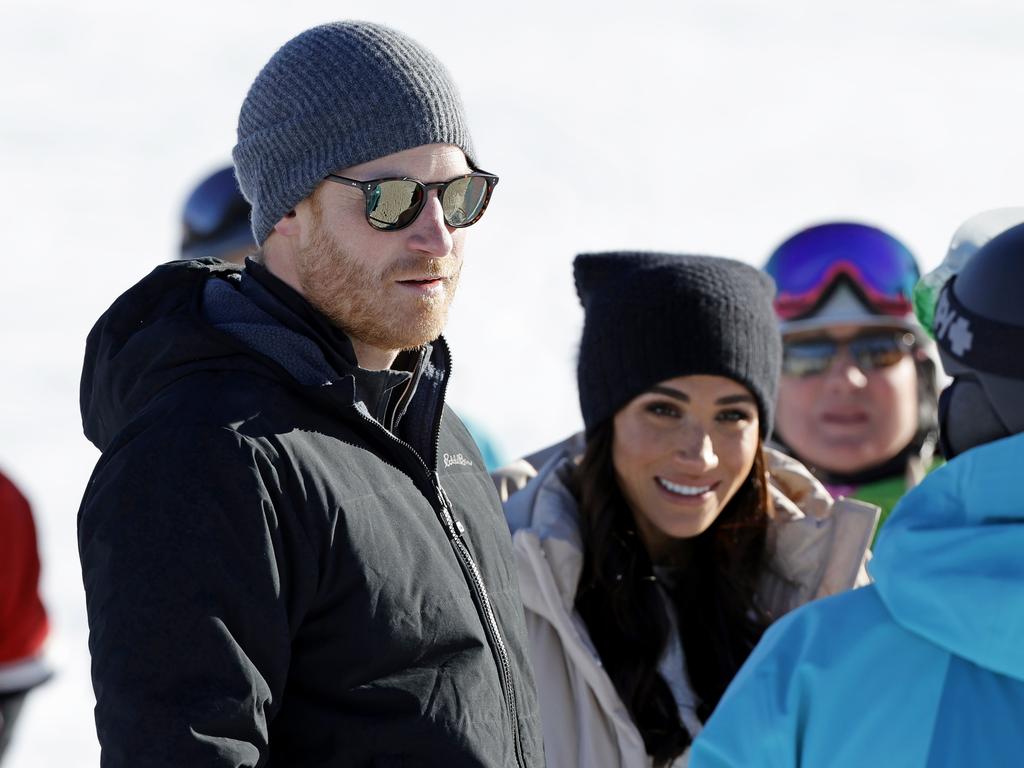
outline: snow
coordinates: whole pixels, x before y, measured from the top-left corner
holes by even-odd
[[[287,6],[270,0],[155,3],[54,0],[7,0],[0,10],[0,208],[7,245],[0,285],[0,346],[5,364],[0,384],[0,463],[36,506],[44,564],[44,594],[54,622],[52,653],[59,675],[29,699],[8,763],[9,767],[98,764],[75,524],[76,508],[98,453],[81,435],[77,386],[86,333],[111,300],[176,249],[178,210],[192,183],[228,158],[239,104],[252,78],[278,45],[309,25],[355,14],[396,26],[427,44],[446,62],[461,87],[483,167],[502,176],[487,215],[469,236],[463,281],[448,331],[456,365],[450,400],[497,436],[508,458],[550,442],[580,426],[575,396],[575,346],[581,322],[571,277],[571,258],[583,250],[650,248],[730,255],[758,265],[785,235],[813,221],[840,216],[882,224],[906,241],[927,267],[937,264],[959,222],[981,209],[1021,203],[1024,16],[1015,0],[869,0],[856,4],[806,0],[693,2],[463,3],[446,6],[403,0],[367,5],[309,0]]]

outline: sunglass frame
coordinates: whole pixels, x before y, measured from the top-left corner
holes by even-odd
[[[486,184],[486,188],[480,208],[472,218],[457,224],[449,222],[445,212],[444,219],[446,224],[454,228],[464,228],[476,223],[482,216],[488,205],[494,188],[499,180],[499,176],[480,170],[475,170],[470,173],[461,175],[447,181],[426,183],[411,177],[389,177],[364,181],[349,178],[334,174],[326,174],[325,180],[359,189],[363,192],[365,201],[364,212],[367,222],[375,231],[392,232],[406,228],[416,221],[422,211],[430,191],[436,189],[443,208],[443,196],[448,186],[461,180],[472,177],[484,178]],[[383,227],[376,225],[371,217],[372,196],[374,189],[380,184],[393,181],[411,182],[423,191],[414,215],[404,224],[394,226],[390,225]]]

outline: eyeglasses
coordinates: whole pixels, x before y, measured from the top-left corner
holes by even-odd
[[[903,317],[910,313],[912,292],[919,277],[918,267],[911,252],[898,240],[887,233],[873,227],[851,223],[832,223],[809,228],[794,235],[777,248],[765,266],[765,271],[775,280],[778,291],[774,307],[781,320],[792,320],[810,314],[819,304],[840,277],[846,277],[861,292],[871,308],[879,314]]]
[[[859,368],[865,372],[889,367],[896,364],[913,349],[915,341],[912,333],[899,331],[864,334],[845,341],[838,341],[829,337],[819,337],[794,341],[784,341],[782,371],[784,375],[792,377],[807,377],[825,373],[840,354],[842,349],[847,349]]]
[[[362,181],[347,178],[329,173],[325,178],[330,181],[362,190],[366,203],[365,213],[368,223],[378,231],[397,231],[412,224],[421,212],[430,191],[436,189],[441,203],[445,222],[449,226],[457,228],[467,227],[477,222],[485,211],[494,187],[499,180],[497,176],[481,171],[477,171],[445,182],[424,183],[413,178],[391,178]]]

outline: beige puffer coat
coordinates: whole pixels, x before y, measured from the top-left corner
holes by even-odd
[[[513,537],[513,545],[527,621],[531,659],[537,684],[547,766],[553,768],[629,768],[651,765],[641,737],[601,663],[582,620],[573,607],[583,559],[575,500],[565,483],[575,461],[570,440],[553,451],[535,479],[508,500],[505,507]],[[864,565],[878,516],[878,508],[850,500],[833,501],[822,486],[795,460],[766,448],[776,510],[771,531],[773,558],[762,579],[760,595],[766,608],[778,616],[813,599],[869,583]],[[496,480],[522,476],[521,465]],[[674,765],[685,766],[689,755],[685,753]],[[515,490],[515,481],[505,487]]]

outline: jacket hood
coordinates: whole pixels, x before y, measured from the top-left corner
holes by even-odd
[[[881,534],[869,569],[881,598],[897,623],[952,653],[995,672],[1024,680],[1024,655],[1020,651],[1024,636],[1024,495],[1019,478],[1024,456],[1024,433],[967,451],[930,474],[897,505]]]
[[[395,365],[405,365],[405,370],[370,371],[357,367],[349,339],[293,291],[258,264],[250,263],[247,270],[211,259],[164,263],[117,299],[96,323],[88,337],[79,395],[85,435],[104,452],[120,431],[173,384],[197,374],[210,377],[205,388],[216,388],[219,374],[260,376],[306,392],[329,391],[333,404],[354,406],[369,417],[396,425],[408,407],[432,414],[441,403],[450,360],[444,340],[401,354]],[[429,427],[412,418],[407,426],[405,438],[419,449],[430,445]],[[392,391],[412,378],[412,394],[388,411]]]
[[[812,599],[868,583],[863,563],[880,512],[877,507],[849,499],[834,500],[801,463],[772,449],[765,448],[774,512],[770,522],[769,560],[761,574],[757,595],[768,611],[778,616]],[[519,531],[532,538],[545,553],[543,564],[536,563],[542,573],[550,570],[559,598],[557,607],[541,599],[531,605],[535,595],[533,575],[520,575],[526,606],[546,616],[548,610],[572,609],[583,561],[578,505],[567,484],[578,453],[578,444],[566,440],[553,451],[542,452],[549,458],[533,479],[505,503],[505,515],[514,538]]]
[[[237,345],[229,344],[225,335],[214,332],[201,318],[202,285],[210,278],[240,279],[239,267],[211,260],[162,264],[118,298],[96,323],[88,336],[80,388],[80,404],[85,434],[102,452],[108,447],[115,435],[163,389],[184,376],[197,372],[253,367],[254,361]]]
[[[527,531],[550,556],[545,561],[559,598],[552,595],[542,596],[539,585],[532,583],[527,573],[520,572],[524,603],[539,613],[550,617],[550,611],[572,610],[583,562],[582,540],[580,532],[578,505],[567,485],[568,477],[574,465],[570,449],[563,447],[554,453],[540,469],[536,477],[505,503],[506,518],[513,538],[518,531]]]

